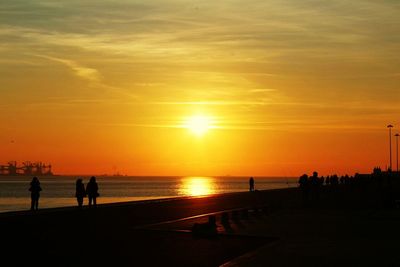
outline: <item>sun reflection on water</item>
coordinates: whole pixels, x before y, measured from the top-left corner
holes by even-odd
[[[184,177],[180,185],[179,192],[180,195],[199,196],[213,194],[216,192],[216,185],[214,180],[210,177]]]

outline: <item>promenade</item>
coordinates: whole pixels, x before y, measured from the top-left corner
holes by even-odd
[[[396,250],[400,234],[398,227],[400,220],[400,209],[385,207],[382,196],[385,192],[351,190],[340,186],[334,192],[329,188],[322,188],[318,200],[303,201],[300,189],[289,189],[236,193],[201,197],[102,205],[92,209],[63,208],[25,212],[5,213],[0,215],[0,233],[3,246],[1,259],[6,264],[1,266],[88,266],[290,266],[395,266],[400,260]],[[190,231],[195,223],[206,223],[210,214],[216,216],[218,235],[210,238],[194,237]],[[221,223],[222,213],[228,214],[228,223]],[[243,211],[247,210],[247,217]]]

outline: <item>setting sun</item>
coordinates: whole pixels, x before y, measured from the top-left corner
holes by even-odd
[[[8,165],[9,161],[25,162],[37,160],[52,164],[55,174],[112,174],[176,176],[198,175],[295,176],[316,169],[320,174],[369,172],[372,166],[388,166],[390,162],[386,125],[394,124],[393,134],[397,133],[400,125],[400,97],[398,86],[400,82],[399,43],[397,36],[400,31],[399,1],[392,0],[272,1],[251,0],[239,5],[237,1],[125,0],[101,0],[82,6],[81,1],[21,0],[2,0],[0,8],[0,71],[0,112],[0,165]]]
[[[212,126],[212,122],[210,117],[202,115],[194,115],[196,116],[189,117],[186,122],[185,127],[191,131],[193,133],[198,136],[200,136],[206,133]]]

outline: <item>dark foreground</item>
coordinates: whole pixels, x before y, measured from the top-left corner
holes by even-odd
[[[0,215],[1,266],[218,266],[224,263],[228,266],[357,266],[373,266],[378,263],[382,266],[400,266],[400,257],[395,254],[400,236],[400,210],[396,209],[397,190],[339,187],[337,188],[321,188],[318,196],[313,194],[305,201],[299,189],[291,189],[238,193],[198,198],[187,198],[156,202],[132,203],[99,206],[95,209],[86,209],[80,210],[73,208],[44,210],[35,213],[27,212],[19,212]],[[212,238],[203,238],[193,237],[189,230],[194,221],[176,222],[165,224],[157,224],[186,217],[237,208],[245,208],[254,212],[246,219],[233,220],[229,227],[219,229],[219,235]],[[261,214],[254,214],[258,210]]]
[[[285,191],[275,191],[268,194],[263,192],[255,193],[238,193],[199,198],[188,198],[176,199],[168,201],[101,205],[96,208],[79,210],[75,208],[68,208],[41,210],[37,212],[18,212],[0,215],[0,234],[2,242],[1,260],[8,266],[162,266],[217,266],[268,242],[268,238],[258,237],[220,236],[211,239],[203,238],[194,238],[190,232],[184,232],[141,229],[145,225],[228,209],[246,206],[260,205],[276,195],[291,195]]]

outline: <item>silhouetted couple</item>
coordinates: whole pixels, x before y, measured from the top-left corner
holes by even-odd
[[[306,173],[300,177],[298,182],[303,194],[303,200],[307,201],[309,198],[309,193],[311,193],[311,197],[315,200],[319,199],[320,189],[323,183],[323,177],[319,178],[318,173],[314,171],[312,176],[309,177]]]
[[[42,191],[39,180],[37,177],[33,177],[32,181],[31,181],[29,190],[31,193],[31,210],[38,210],[39,201],[40,195],[40,191]]]
[[[77,199],[78,204],[79,208],[83,206],[83,199],[87,196],[88,196],[89,203],[88,201],[89,207],[91,207],[93,203],[94,208],[97,204],[97,197],[99,196],[98,189],[98,185],[96,181],[96,178],[94,176],[90,178],[90,180],[85,189],[82,179],[78,179],[76,182],[76,193],[75,195]]]

